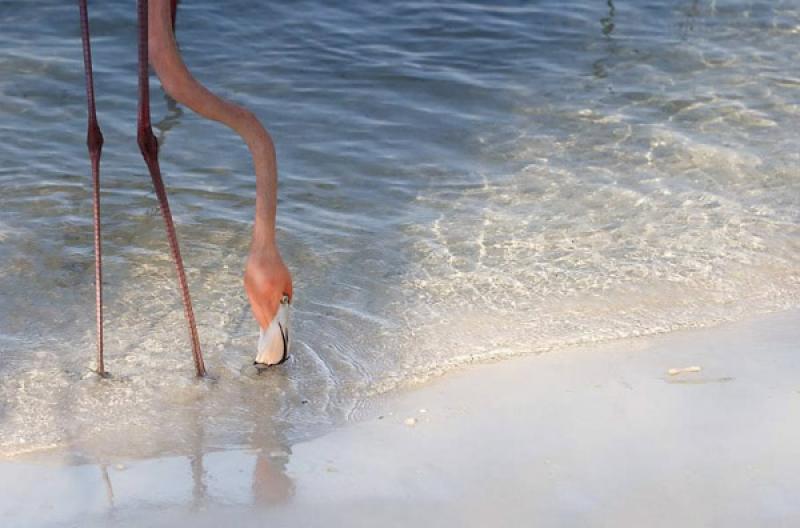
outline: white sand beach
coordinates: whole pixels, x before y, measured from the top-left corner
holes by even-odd
[[[797,526],[800,522],[800,428],[796,419],[800,408],[799,311],[790,311],[717,327],[576,348],[462,369],[414,390],[394,394],[351,425],[285,451],[222,451],[202,456],[136,460],[104,467],[32,460],[3,462],[0,466],[0,526],[196,526],[440,526]],[[699,366],[701,371],[669,375],[669,369]]]

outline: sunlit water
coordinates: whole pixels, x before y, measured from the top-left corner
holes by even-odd
[[[94,2],[90,5],[100,123],[106,138],[102,165],[108,381],[87,375],[94,354],[93,269],[90,180],[85,141],[86,120],[77,8],[70,2],[3,1],[0,13],[0,456],[53,449],[96,460],[292,443],[347,420],[373,397],[473,361],[543,351],[570,344],[628,337],[703,325],[797,305],[800,300],[800,75],[800,5],[794,2],[612,2],[580,0],[492,5],[417,2],[391,6],[359,1],[332,8],[307,2],[277,3],[185,1],[179,11],[178,36],[187,64],[211,89],[256,111],[276,139],[280,169],[279,242],[295,278],[294,349],[289,366],[252,379],[241,372],[254,355],[258,332],[241,286],[254,206],[254,177],[246,149],[235,135],[168,100],[153,77],[153,109],[163,168],[182,246],[206,361],[216,381],[195,381],[186,327],[155,195],[135,143],[135,10],[132,2]]]

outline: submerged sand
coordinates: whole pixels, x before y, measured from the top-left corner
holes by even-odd
[[[800,311],[791,311],[721,327],[570,349],[462,369],[413,391],[397,394],[362,413],[360,421],[320,438],[283,449],[222,451],[194,456],[138,460],[106,466],[72,464],[64,460],[2,462],[0,466],[0,526],[218,526],[222,521],[232,526],[650,526],[797,526],[800,522],[800,429],[797,418],[800,407]],[[697,366],[693,371],[670,375],[668,370]]]

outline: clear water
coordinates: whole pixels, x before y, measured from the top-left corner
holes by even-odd
[[[279,241],[295,277],[294,356],[288,367],[254,379],[240,372],[254,354],[258,333],[241,286],[254,202],[254,179],[246,149],[228,129],[205,121],[165,97],[153,77],[154,116],[164,172],[183,250],[207,363],[217,381],[195,381],[185,323],[157,203],[135,143],[135,10],[131,2],[94,2],[90,5],[100,122],[106,139],[103,160],[103,216],[109,381],[86,376],[94,355],[91,202],[77,9],[73,3],[3,1],[0,14],[0,456],[57,448],[84,460],[174,454],[234,447],[284,446],[349,419],[374,396],[430,378],[471,361],[543,351],[573,343],[613,339],[705,325],[800,304],[800,79],[797,75],[800,5],[796,2],[550,1],[494,4],[415,2],[392,6],[357,0],[333,7],[311,2],[186,1],[179,10],[178,36],[187,64],[211,89],[256,111],[276,139],[280,169]]]

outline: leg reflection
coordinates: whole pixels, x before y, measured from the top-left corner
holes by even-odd
[[[100,466],[101,474],[105,486],[108,505],[110,510],[113,510],[114,506],[114,494],[112,485],[108,471],[107,465],[103,464]]]
[[[207,485],[205,481],[206,476],[202,452],[198,450],[195,455],[190,457],[190,461],[192,480],[193,485],[192,492],[192,500],[191,509],[195,511],[203,509],[208,501],[208,492]]]

